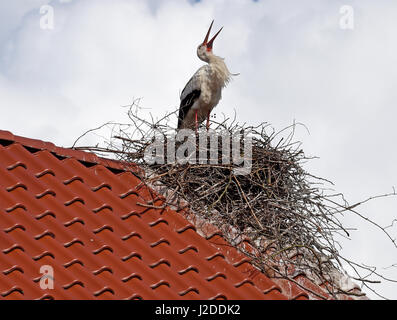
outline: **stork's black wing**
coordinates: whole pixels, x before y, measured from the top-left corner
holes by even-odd
[[[187,115],[189,111],[195,102],[201,95],[200,76],[199,74],[201,69],[199,69],[193,77],[189,81],[182,92],[181,96],[181,100],[179,112],[178,123],[178,129],[180,129],[182,125],[183,121]]]
[[[194,90],[188,94],[181,102],[179,112],[178,125],[178,129],[180,128],[184,119],[196,100],[198,99],[201,93],[201,90]]]

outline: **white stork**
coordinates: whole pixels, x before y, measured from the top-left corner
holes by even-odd
[[[220,29],[210,41],[208,41],[214,21],[212,21],[203,43],[198,46],[197,53],[198,57],[207,64],[198,69],[198,70],[188,82],[181,94],[180,100],[181,100],[179,112],[178,129],[195,128],[197,133],[198,125],[207,118],[207,131],[209,127],[209,120],[211,111],[219,102],[221,98],[221,94],[222,90],[230,80],[231,75],[223,59],[213,54],[213,43],[223,28]]]

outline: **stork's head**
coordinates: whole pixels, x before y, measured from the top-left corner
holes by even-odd
[[[222,31],[223,27],[218,31],[212,39],[208,41],[210,34],[214,21],[212,21],[206,36],[203,43],[199,45],[198,49],[197,50],[197,54],[200,59],[206,62],[209,62],[209,57],[214,54],[212,53],[213,45],[214,41],[221,31]]]

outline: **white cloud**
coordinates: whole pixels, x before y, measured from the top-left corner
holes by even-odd
[[[354,202],[371,195],[388,192],[397,181],[394,119],[396,115],[397,92],[393,87],[397,79],[397,45],[395,39],[397,4],[393,1],[278,1],[274,0],[254,2],[217,0],[195,3],[177,0],[157,1],[98,0],[48,1],[1,1],[0,8],[0,89],[2,115],[0,128],[19,135],[51,141],[59,145],[69,145],[84,131],[109,121],[127,121],[121,106],[130,103],[134,97],[144,97],[142,105],[160,115],[177,107],[179,91],[202,62],[195,57],[195,49],[204,36],[210,21],[215,18],[215,28],[226,26],[215,45],[215,52],[224,57],[232,72],[241,73],[224,92],[224,97],[215,112],[230,114],[236,109],[239,120],[254,123],[267,120],[278,128],[291,124],[294,119],[307,125],[312,133],[308,136],[305,130],[297,131],[306,153],[322,157],[308,164],[309,171],[335,181],[337,190],[343,192]],[[394,262],[390,255],[395,253],[383,236],[369,227],[362,226],[362,233],[354,235],[354,241],[344,243],[346,253],[363,262],[386,266]],[[395,216],[396,199],[377,201],[364,207],[363,211],[385,224]],[[353,31],[339,29],[339,8],[348,2],[355,10],[355,27]],[[51,31],[40,29],[40,6],[48,3],[54,7],[55,28]],[[380,290],[390,297],[397,297],[394,288],[385,283]],[[357,220],[347,219],[350,224]]]

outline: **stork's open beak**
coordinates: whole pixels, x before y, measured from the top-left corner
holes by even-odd
[[[207,46],[207,50],[210,51],[211,51],[213,47],[213,43],[216,38],[222,30],[223,28],[223,27],[220,29],[210,41],[208,41],[209,37],[214,21],[213,20],[210,26],[204,41],[203,44],[203,45]]]

